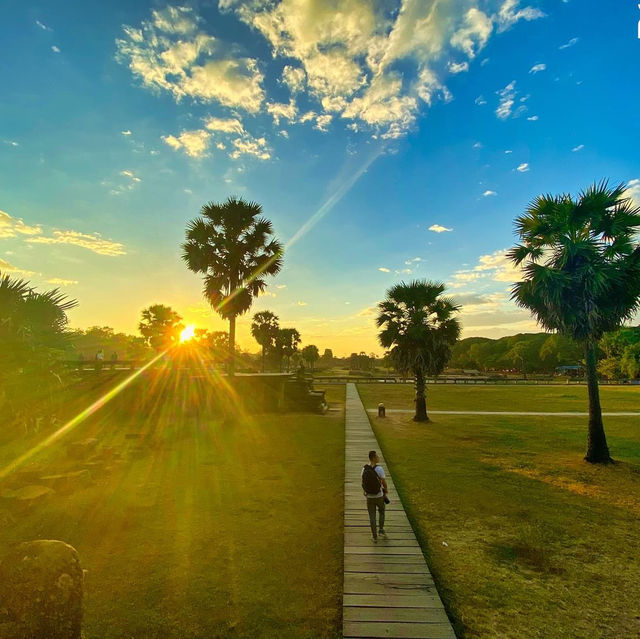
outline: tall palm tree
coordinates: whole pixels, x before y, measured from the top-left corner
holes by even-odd
[[[251,327],[251,333],[254,338],[262,348],[262,372],[265,373],[265,359],[266,351],[273,346],[279,329],[279,318],[272,312],[267,310],[255,313]]]
[[[461,328],[458,320],[454,315],[460,308],[449,298],[441,296],[445,290],[444,284],[425,280],[417,280],[407,284],[403,282],[392,287],[386,292],[386,299],[378,304],[379,313],[376,321],[378,328],[382,328],[378,336],[381,345],[386,349],[391,349],[389,355],[397,370],[405,374],[412,372],[415,376],[415,388],[416,392],[414,421],[429,421],[426,406],[426,375],[441,375],[450,357],[452,347],[459,338]]]
[[[235,370],[235,345],[236,317],[250,310],[253,299],[266,288],[265,276],[277,274],[281,270],[283,249],[282,244],[273,237],[272,223],[262,216],[262,208],[259,204],[234,197],[230,197],[221,204],[210,202],[202,207],[201,216],[188,223],[182,257],[191,271],[204,274],[204,295],[216,311],[224,318],[229,320],[229,357],[228,374],[233,377]]]
[[[508,255],[513,262],[523,268],[523,280],[513,286],[512,297],[518,305],[528,309],[544,328],[572,338],[583,345],[589,398],[589,429],[586,460],[595,464],[611,461],[602,420],[596,367],[598,342],[606,331],[614,330],[638,310],[640,293],[640,246],[634,238],[640,226],[640,211],[626,195],[625,184],[610,187],[606,180],[591,186],[574,199],[569,194],[539,196],[530,203],[525,213],[516,219],[516,230],[521,243],[509,251]]]

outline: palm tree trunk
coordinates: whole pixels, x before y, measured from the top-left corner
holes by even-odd
[[[426,385],[423,371],[420,368],[415,371],[415,411],[414,421],[420,422],[429,421],[426,408]]]
[[[609,451],[603,426],[602,417],[597,376],[596,353],[596,344],[588,340],[585,346],[586,373],[589,399],[589,421],[588,444],[585,460],[592,463],[607,463],[612,462]]]
[[[228,365],[227,369],[229,378],[235,376],[235,343],[236,321],[236,317],[232,315],[229,319],[230,324],[229,335],[229,352],[228,356],[229,358]]]

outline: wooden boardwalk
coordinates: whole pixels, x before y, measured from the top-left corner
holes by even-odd
[[[344,525],[343,637],[348,638],[380,638],[455,639],[455,635],[446,614],[427,565],[394,487],[393,481],[354,384],[348,382],[346,398],[345,499]],[[372,541],[365,499],[362,492],[360,473],[367,460],[367,452],[376,449],[386,473],[392,502],[387,506],[385,527],[387,539],[379,538],[377,544]]]

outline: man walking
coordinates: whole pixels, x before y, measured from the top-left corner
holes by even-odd
[[[367,500],[367,506],[372,534],[373,541],[377,543],[378,535],[376,528],[376,508],[379,513],[379,533],[382,537],[387,535],[384,529],[385,517],[385,504],[388,500],[387,495],[388,489],[383,468],[379,464],[379,458],[376,451],[373,450],[368,453],[369,460],[369,464],[365,464],[361,474],[363,491]]]

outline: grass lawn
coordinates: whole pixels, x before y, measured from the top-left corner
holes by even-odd
[[[535,385],[527,386],[487,385],[450,385],[438,384],[427,386],[427,409],[440,410],[517,411],[538,411],[542,412],[565,411],[588,412],[588,398],[586,385]],[[412,384],[373,384],[370,389],[367,384],[361,384],[359,388],[364,397],[368,399],[367,407],[374,408],[381,401],[390,409],[413,409],[414,389]],[[640,385],[638,386],[600,386],[600,396],[603,411],[640,411]]]
[[[640,425],[636,417],[605,418],[605,427],[616,465],[604,467],[591,466],[582,461],[586,444],[586,418],[471,416],[435,415],[429,424],[415,424],[407,414],[392,414],[383,420],[371,420],[404,502],[460,637],[584,637],[615,638],[640,636],[640,558],[636,550],[640,532]],[[557,387],[431,387],[428,402],[433,409],[476,408],[480,410],[586,410],[586,405],[575,398],[586,397],[586,389]],[[384,400],[389,407],[412,408],[411,388],[361,384],[358,389],[367,409]],[[604,409],[612,411],[640,408],[637,388],[602,388]]]
[[[42,538],[61,539],[77,548],[85,570],[85,639],[113,639],[247,637],[340,637],[341,621],[342,559],[342,504],[344,453],[344,388],[332,386],[327,397],[336,409],[323,416],[308,414],[270,414],[245,417],[232,424],[210,417],[187,417],[177,408],[165,411],[161,419],[152,424],[141,414],[118,417],[128,409],[116,400],[27,466],[36,476],[83,468],[85,461],[66,458],[66,443],[95,437],[106,461],[88,466],[90,475],[56,491],[42,502],[20,512],[0,497],[0,549],[20,541]],[[17,488],[15,475],[0,488]],[[110,446],[120,455],[109,462]],[[141,432],[142,438],[126,437]]]

